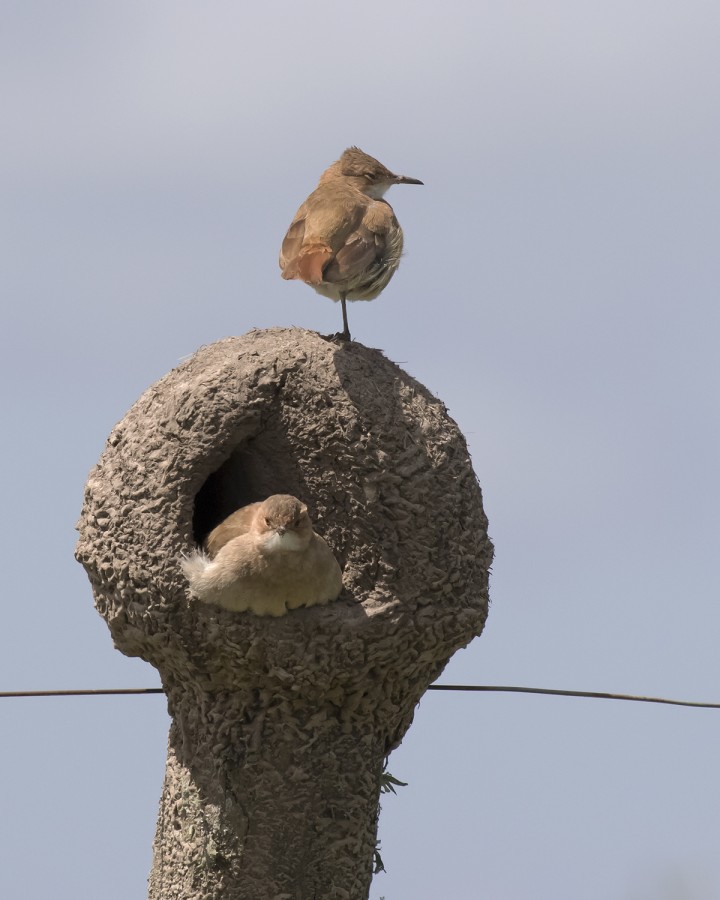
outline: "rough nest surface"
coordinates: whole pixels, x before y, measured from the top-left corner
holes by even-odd
[[[309,331],[271,328],[205,346],[146,391],[111,434],[100,461],[88,477],[76,556],[88,572],[98,609],[108,623],[116,646],[125,654],[142,657],[158,668],[169,694],[183,683],[211,692],[253,688],[292,696],[302,703],[333,704],[347,716],[370,715],[392,720],[387,749],[398,741],[410,721],[415,703],[455,651],[481,632],[488,611],[488,569],[493,555],[479,489],[463,436],[441,402],[380,352],[355,343],[337,344]],[[279,620],[228,612],[192,599],[178,561],[234,508],[274,493],[292,493],[307,503],[316,528],[327,540],[344,569],[344,591],[330,606],[294,611]]]

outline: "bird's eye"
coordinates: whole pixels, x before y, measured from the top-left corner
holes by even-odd
[[[374,178],[373,174],[368,172],[369,173],[363,173],[363,177],[367,180],[369,181],[373,181],[375,179]]]
[[[269,527],[271,526],[271,520],[267,517],[265,517],[265,525]]]

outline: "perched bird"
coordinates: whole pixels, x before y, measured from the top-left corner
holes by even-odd
[[[214,529],[205,541],[205,552],[197,551],[182,560],[182,568],[195,595],[203,601],[216,604],[232,611],[250,611],[258,615],[282,616],[290,609],[326,603],[337,598],[342,588],[342,574],[337,561],[324,539],[315,533],[305,505],[295,497],[288,495],[273,495],[259,503],[254,503],[235,512]]]
[[[424,184],[417,179],[395,175],[377,160],[355,147],[350,147],[321,176],[317,187],[299,208],[282,243],[279,261],[283,279],[300,279],[322,295],[341,302],[344,328],[341,337],[350,340],[345,300],[373,300],[385,288],[398,267],[403,247],[403,233],[391,206],[382,197],[393,184]]]

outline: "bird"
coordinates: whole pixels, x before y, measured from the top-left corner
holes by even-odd
[[[342,304],[343,332],[337,336],[346,341],[350,340],[346,300],[374,300],[387,285],[398,267],[403,248],[403,233],[391,206],[382,196],[394,184],[424,184],[419,179],[396,175],[376,159],[353,145],[324,171],[316,188],[299,208],[282,242],[279,261],[283,279],[299,279],[312,287],[316,292]]]
[[[260,616],[281,616],[298,607],[324,604],[336,599],[342,590],[342,574],[339,564],[325,540],[315,533],[305,504],[292,495],[277,494],[237,510],[215,528],[206,539],[202,548],[181,559],[181,566],[193,594],[202,601],[236,612],[249,611]]]

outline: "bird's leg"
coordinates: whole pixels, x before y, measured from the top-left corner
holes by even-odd
[[[349,341],[351,340],[348,323],[346,305],[346,296],[344,293],[340,295],[340,300],[342,309],[343,323],[343,331],[341,336],[344,340]]]

